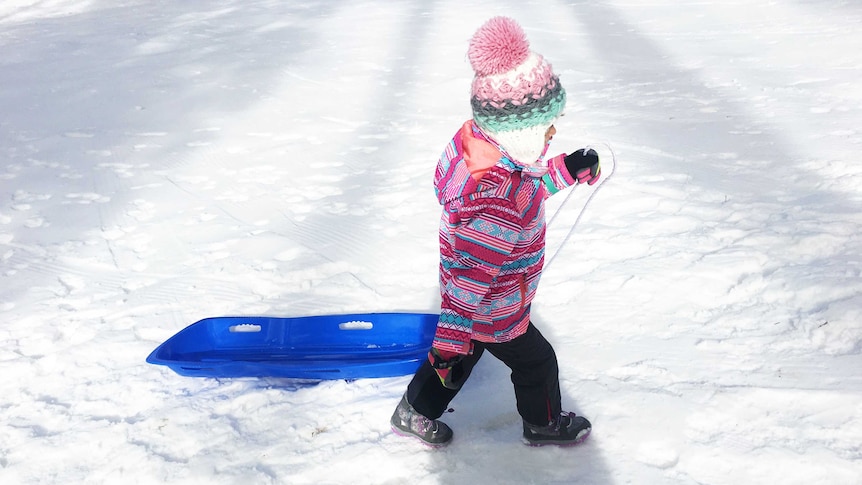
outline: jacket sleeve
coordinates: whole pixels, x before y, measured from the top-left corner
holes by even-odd
[[[469,354],[474,315],[505,262],[509,258],[522,230],[523,221],[511,200],[495,198],[485,198],[466,202],[459,211],[461,221],[454,230],[453,252],[449,270],[451,276],[443,291],[441,310],[433,346],[439,350],[465,354]]]
[[[548,197],[564,189],[576,184],[575,178],[571,175],[566,167],[565,162],[566,153],[554,157],[547,161],[549,170],[542,178],[546,191]]]

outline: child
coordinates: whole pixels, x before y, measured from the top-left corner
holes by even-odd
[[[549,63],[531,50],[522,28],[512,19],[497,16],[487,22],[473,36],[467,54],[475,74],[472,86],[472,120],[466,121],[443,152],[436,170],[435,189],[443,210],[440,228],[440,265],[441,311],[429,359],[420,366],[390,420],[395,433],[415,437],[432,446],[448,445],[454,435],[448,426],[438,420],[486,350],[510,368],[519,413],[523,420],[523,438],[528,445],[575,444],[585,440],[592,427],[587,419],[562,410],[557,363],[554,349],[530,321],[530,304],[536,292],[544,260],[545,236],[544,199],[576,183],[594,184],[600,176],[599,158],[594,150],[582,150],[543,160],[550,140],[556,132],[554,123],[565,107],[566,95]]]

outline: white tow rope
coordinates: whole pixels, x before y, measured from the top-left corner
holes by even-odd
[[[568,232],[550,258],[546,260],[544,268],[546,271],[556,258],[560,251],[566,244],[580,221],[587,208],[599,190],[615,173],[617,162],[614,151],[608,143],[602,143],[610,151],[613,164],[609,173],[601,178],[598,184],[589,196],[580,211],[575,221],[572,225]],[[572,186],[565,198],[547,224],[548,226],[552,225],[557,216],[565,207],[569,199],[575,191]],[[589,149],[589,145],[585,150]]]

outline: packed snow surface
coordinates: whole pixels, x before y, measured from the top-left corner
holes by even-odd
[[[671,0],[475,1],[285,1],[12,0],[0,7],[0,484],[17,484],[831,484],[862,484],[862,5],[841,0]],[[603,184],[559,193],[549,203],[548,261],[533,318],[558,351],[565,408],[587,416],[595,427],[587,443],[569,449],[524,447],[506,367],[486,356],[444,419],[457,433],[450,447],[434,451],[393,434],[387,422],[410,377],[312,383],[277,379],[192,379],[144,362],[149,352],[180,329],[202,318],[221,315],[299,315],[391,311],[436,312],[439,304],[436,235],[439,210],[430,181],[438,155],[469,114],[468,38],[489,17],[503,14],[521,22],[535,50],[551,61],[570,97],[551,150],[555,154],[591,145],[603,156]]]

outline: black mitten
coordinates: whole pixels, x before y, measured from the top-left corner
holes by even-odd
[[[589,185],[594,185],[601,175],[601,170],[599,157],[596,151],[592,149],[580,149],[564,157],[567,170],[578,183],[586,183]]]

